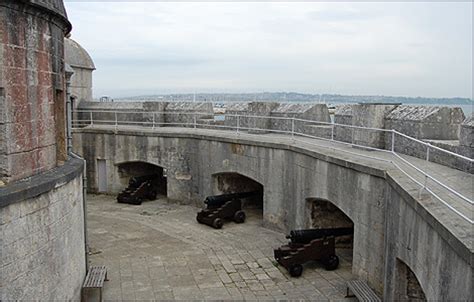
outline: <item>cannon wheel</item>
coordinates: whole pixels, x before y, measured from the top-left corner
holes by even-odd
[[[196,217],[197,222],[201,224],[202,224],[202,222],[200,218],[200,217],[199,213]]]
[[[235,212],[234,217],[234,221],[237,223],[243,223],[245,221],[246,217],[246,215],[244,211],[238,210],[240,211]]]
[[[221,229],[223,225],[223,221],[219,218],[218,218],[214,219],[214,220],[212,224],[213,227],[217,229]]]
[[[292,277],[300,277],[302,274],[303,270],[303,266],[300,264],[292,264],[289,268],[289,272]]]
[[[330,256],[324,260],[325,269],[328,270],[328,271],[337,269],[339,265],[339,257],[335,255],[332,255]]]

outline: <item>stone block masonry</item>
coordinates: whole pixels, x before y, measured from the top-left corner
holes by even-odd
[[[62,19],[48,17],[47,13],[36,6],[29,6],[16,1],[3,1],[0,5],[0,77],[0,135],[2,139],[0,143],[0,161],[1,165],[0,178],[3,182],[9,182],[43,172],[56,166],[58,160],[65,160],[65,118],[63,93],[64,89],[63,38],[70,25]]]
[[[0,283],[2,287],[0,294],[0,300],[4,301],[13,300],[78,300],[80,296],[80,291],[85,272],[84,219],[83,211],[82,178],[83,163],[79,160],[71,160],[60,167],[32,177],[29,181],[24,181],[10,184],[4,188],[0,188],[0,216],[1,244]]]
[[[179,128],[144,130],[140,127],[116,130],[112,127],[97,127],[74,130],[74,149],[88,159],[88,188],[93,191],[98,189],[99,177],[95,163],[99,158],[106,161],[106,173],[102,174],[106,180],[108,193],[115,193],[121,190],[119,166],[124,163],[144,162],[167,168],[167,195],[169,199],[201,205],[204,198],[215,193],[214,189],[219,187],[219,175],[231,173],[246,177],[263,186],[263,226],[284,231],[312,227],[310,200],[327,200],[344,213],[354,224],[353,254],[352,273],[360,279],[368,281],[369,285],[385,297],[392,297],[399,280],[390,275],[395,269],[396,258],[402,259],[415,274],[428,299],[455,300],[472,296],[472,289],[463,286],[472,278],[472,253],[469,246],[469,235],[464,235],[467,222],[463,221],[448,209],[442,208],[435,199],[423,194],[423,198],[419,197],[419,186],[415,184],[391,164],[356,156],[352,157],[331,148],[317,147],[302,147],[308,145],[290,144],[291,138],[284,140],[284,136],[229,135],[225,132]],[[440,166],[440,175],[461,180],[466,178],[465,173]],[[441,290],[443,282],[452,285],[453,289]],[[397,242],[406,244],[405,249],[392,245]],[[436,266],[442,262],[443,270]],[[429,238],[434,238],[435,242],[428,242]]]
[[[0,243],[0,301],[15,300],[79,300],[81,286],[86,270],[82,179],[83,160],[68,159],[66,147],[65,100],[64,37],[71,29],[62,0],[1,0],[0,5],[0,228],[1,232]]]

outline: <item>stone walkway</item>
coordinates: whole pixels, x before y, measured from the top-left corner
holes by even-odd
[[[226,223],[222,230],[216,230],[204,225],[198,224],[195,219],[198,208],[192,206],[170,203],[164,198],[137,206],[117,204],[114,196],[98,195],[88,195],[88,230],[91,252],[90,261],[92,265],[107,265],[109,281],[104,284],[104,300],[278,300],[303,300],[324,301],[345,299],[345,281],[353,278],[351,271],[351,250],[341,249],[337,251],[341,259],[340,268],[334,271],[327,271],[317,262],[306,264],[301,278],[291,278],[285,269],[277,265],[273,257],[273,249],[286,242],[284,234],[261,227],[261,213],[247,211],[248,218],[245,224]],[[90,292],[89,297],[98,300],[98,293]]]

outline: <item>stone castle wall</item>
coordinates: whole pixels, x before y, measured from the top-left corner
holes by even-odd
[[[0,301],[19,300],[80,300],[80,290],[86,271],[82,179],[83,161],[68,158],[66,143],[66,91],[64,55],[64,37],[71,29],[62,0],[1,0],[0,5],[0,227],[1,231],[0,244]]]
[[[468,119],[463,124],[464,114],[460,108],[433,106],[412,106],[396,104],[354,104],[337,106],[334,119],[335,125],[331,125],[329,112],[326,104],[308,104],[263,102],[227,103],[226,114],[222,121],[217,121],[213,112],[212,103],[166,102],[124,102],[110,103],[88,102],[82,105],[80,109],[97,111],[92,113],[92,118],[95,122],[105,124],[99,120],[114,121],[116,114],[119,124],[144,124],[149,127],[172,126],[183,127],[194,127],[194,122],[192,112],[196,112],[196,123],[198,127],[217,127],[221,129],[238,130],[255,134],[276,133],[289,133],[293,130],[300,135],[339,141],[372,148],[392,150],[392,129],[447,150],[469,157],[473,155],[472,136],[472,120]],[[395,152],[421,158],[426,158],[426,146],[422,144],[399,135],[395,135]],[[456,168],[464,171],[473,172],[473,167],[464,160],[431,148],[430,161]],[[85,125],[90,124],[91,113],[83,113]],[[150,114],[154,110],[163,114]],[[138,111],[138,113],[124,113],[128,111]],[[116,110],[120,113],[107,112]]]
[[[62,166],[32,177],[29,182],[17,183],[4,188],[0,188],[0,213],[1,245],[0,282],[2,286],[0,293],[0,300],[4,301],[15,300],[43,300],[47,301],[58,300],[80,300],[80,290],[85,274],[84,217],[83,208],[82,173],[83,165],[81,160],[71,160]]]
[[[353,274],[359,278],[366,281],[380,293],[384,292],[386,297],[391,297],[398,281],[392,276],[397,258],[405,260],[416,275],[429,299],[451,300],[467,299],[473,290],[466,285],[472,277],[469,248],[436,219],[413,195],[418,196],[419,188],[391,165],[375,167],[356,163],[346,157],[342,159],[334,155],[331,150],[314,152],[296,145],[290,147],[285,143],[260,142],[256,136],[234,138],[206,135],[183,129],[175,133],[146,132],[131,129],[115,131],[91,128],[74,130],[74,149],[86,157],[89,163],[88,179],[90,190],[97,190],[96,159],[106,159],[108,192],[117,194],[122,188],[118,168],[121,163],[141,161],[167,168],[168,198],[183,202],[201,204],[205,197],[214,193],[214,175],[225,173],[237,173],[264,185],[263,218],[265,226],[285,231],[311,227],[309,200],[318,199],[328,200],[348,216],[354,224]],[[435,203],[427,196],[423,196],[423,202],[428,206]],[[402,246],[394,246],[394,242],[402,242]],[[449,284],[451,288],[443,288],[442,284]],[[416,244],[419,239],[423,244]]]
[[[58,160],[65,160],[65,136],[64,85],[63,38],[70,25],[60,18],[52,17],[44,11],[18,1],[2,1],[0,6],[0,72],[0,178],[4,183],[33,175],[55,167]],[[60,6],[52,6],[57,11]],[[51,5],[57,1],[49,1]]]

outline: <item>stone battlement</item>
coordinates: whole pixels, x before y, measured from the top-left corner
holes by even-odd
[[[368,147],[392,150],[392,134],[384,130],[394,130],[463,156],[472,157],[472,117],[466,119],[461,108],[441,106],[418,106],[394,104],[349,104],[336,106],[334,117],[335,126],[331,125],[330,113],[326,104],[312,103],[287,103],[265,102],[228,103],[224,105],[225,115],[215,112],[211,102],[81,102],[78,110],[88,111],[78,114],[85,125],[90,124],[91,115],[94,121],[115,121],[119,123],[140,124],[157,127],[170,126],[217,126],[230,130],[248,131],[253,133],[284,132],[288,133],[292,131],[308,136],[334,140]],[[397,134],[393,151],[425,159],[427,153],[426,146]],[[472,172],[472,165],[467,165],[464,161],[432,148],[429,160],[462,170]],[[354,128],[356,127],[373,128],[373,130]]]

